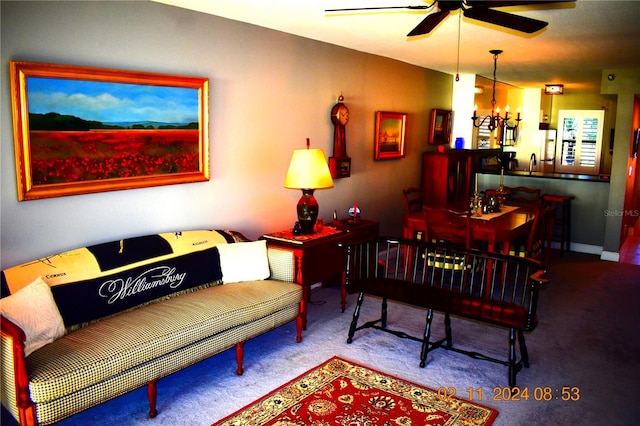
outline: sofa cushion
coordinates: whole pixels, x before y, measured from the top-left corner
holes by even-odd
[[[34,281],[14,294],[0,300],[0,313],[20,327],[24,332],[26,337],[25,348],[25,356],[63,336],[65,330],[63,321],[55,302],[48,284],[39,277]]]
[[[302,287],[296,284],[272,280],[264,280],[211,287],[185,294],[102,320],[69,334],[42,348],[26,360],[30,381],[31,398],[36,402],[50,401],[100,382],[118,372],[123,372],[145,362],[162,356],[211,336],[231,329],[242,324],[247,324],[276,312],[298,305],[302,297]]]
[[[220,283],[222,276],[217,246],[235,242],[234,236],[227,231],[195,230],[124,239],[111,243],[75,249],[2,270],[2,289],[12,294],[39,276],[43,277],[50,286],[54,298],[68,331],[93,321],[182,292],[210,283]]]
[[[267,254],[266,240],[258,240],[258,241],[238,243],[218,246],[222,275],[223,283],[233,283],[268,279],[270,275],[269,262]]]

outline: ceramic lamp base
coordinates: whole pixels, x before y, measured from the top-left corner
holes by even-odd
[[[314,196],[314,189],[302,189],[302,196],[297,204],[297,214],[302,234],[314,234],[314,227],[318,216],[319,206],[317,201]]]

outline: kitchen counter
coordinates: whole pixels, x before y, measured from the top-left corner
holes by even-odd
[[[564,173],[558,173],[530,172],[522,170],[517,170],[513,171],[505,171],[503,176],[517,176],[535,178],[561,179],[568,180],[591,181],[598,182],[609,182],[610,175],[606,174],[596,175],[572,174]],[[500,170],[482,170],[478,173],[490,175],[500,175]]]
[[[504,171],[504,186],[515,187],[521,186],[540,189],[542,194],[568,195],[573,196],[571,213],[572,229],[571,241],[573,250],[591,253],[601,253],[604,242],[605,221],[608,205],[610,183],[609,179],[603,179],[598,176],[534,172],[530,175],[527,171]],[[499,170],[477,172],[476,176],[480,192],[489,189],[495,189],[499,186],[500,174]]]

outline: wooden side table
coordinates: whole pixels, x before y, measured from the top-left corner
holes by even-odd
[[[379,222],[375,221],[359,219],[356,221],[345,219],[328,224],[316,233],[309,235],[293,235],[291,229],[265,234],[261,238],[267,240],[268,245],[282,249],[293,250],[296,262],[295,281],[303,286],[303,297],[305,301],[309,302],[311,285],[320,282],[327,282],[338,277],[341,290],[341,309],[344,313],[346,302],[345,274],[346,254],[345,249],[340,244],[348,243],[361,239],[373,238],[379,235]],[[304,326],[306,330],[306,312],[303,314]]]

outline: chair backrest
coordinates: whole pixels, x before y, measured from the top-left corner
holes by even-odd
[[[516,204],[537,205],[541,204],[541,190],[539,189],[520,186],[518,187],[503,187],[507,194],[507,200]]]
[[[466,248],[470,248],[471,244],[471,220],[469,211],[457,211],[445,208],[425,207],[424,209],[426,218],[427,228],[427,234],[425,240],[435,242],[443,242],[457,245]]]
[[[403,191],[405,210],[403,217],[403,236],[410,239],[415,238],[423,238],[423,235],[426,230],[426,225],[425,216],[423,210],[423,204],[422,193],[420,189],[413,187],[411,187],[404,190]]]
[[[525,244],[513,246],[510,251],[510,254],[522,257],[526,257],[537,260],[544,266],[548,265],[551,241],[550,240],[551,233],[550,232],[553,226],[553,212],[546,206],[538,205],[532,212],[535,216]]]
[[[539,249],[538,245],[542,243],[541,235],[540,230],[542,227],[540,226],[541,218],[541,210],[538,206],[535,210],[533,214],[535,215],[531,229],[528,236],[526,246],[526,250],[528,257],[537,258],[537,260],[540,260],[538,256],[539,254],[538,249]]]
[[[422,212],[423,205],[422,192],[419,188],[411,187],[403,190],[403,195],[405,207],[405,214],[411,215],[417,213]]]

